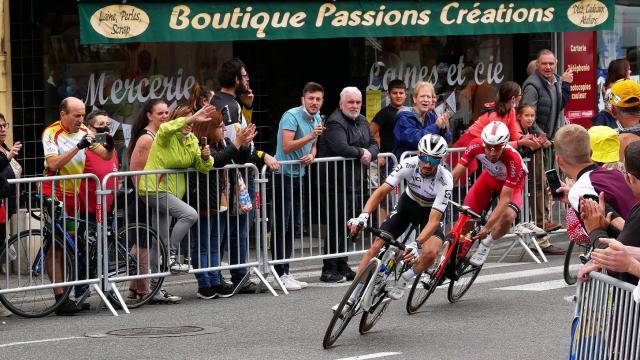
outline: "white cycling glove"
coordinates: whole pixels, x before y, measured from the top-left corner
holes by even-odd
[[[418,243],[415,241],[410,244],[405,246],[405,253],[406,253],[410,254],[412,258],[416,258],[419,256],[418,249]]]
[[[349,226],[354,226],[359,229],[360,229],[364,228],[367,224],[369,218],[369,214],[362,212],[357,218],[353,218],[348,221],[347,224]]]

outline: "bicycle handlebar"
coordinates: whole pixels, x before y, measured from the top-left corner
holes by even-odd
[[[391,234],[383,230],[368,226],[367,226],[362,229],[362,231],[367,231],[380,238],[385,242],[398,248],[404,251],[405,247],[403,243],[396,241]],[[355,238],[359,231],[355,233],[356,235],[350,234],[349,239],[353,241]]]
[[[478,219],[482,225],[485,225],[487,221],[486,216],[482,215],[479,214],[475,212],[468,206],[462,205],[453,201],[449,199],[448,202],[461,213],[473,218]]]

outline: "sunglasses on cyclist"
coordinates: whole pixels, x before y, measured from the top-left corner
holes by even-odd
[[[483,143],[484,148],[489,151],[497,152],[501,151],[505,148],[506,144],[493,145],[489,145],[485,143]]]
[[[418,156],[419,160],[424,163],[428,163],[433,166],[435,166],[439,164],[441,160],[440,158],[436,158],[426,155],[421,154],[419,155]]]

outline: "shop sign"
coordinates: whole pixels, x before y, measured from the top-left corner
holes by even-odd
[[[573,81],[569,100],[564,109],[564,112],[568,122],[581,124],[587,128],[591,126],[591,120],[596,114],[596,70],[595,65],[596,40],[594,32],[568,32],[563,34],[564,52],[564,70],[571,69],[573,72]]]
[[[495,1],[346,1],[330,2],[308,1],[266,1],[262,2],[201,0],[186,2],[128,2],[123,4],[119,1],[81,1],[79,6],[82,43],[217,41],[353,37],[471,35],[577,31],[611,29],[613,25],[614,0],[561,0]]]

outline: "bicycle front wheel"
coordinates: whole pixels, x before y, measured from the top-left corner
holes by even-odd
[[[444,270],[438,271],[441,266],[446,266],[448,259],[442,259],[446,254],[448,247],[452,242],[453,237],[450,233],[444,241],[436,262],[427,270],[416,276],[409,293],[406,305],[406,311],[410,314],[414,314],[421,308],[437,287],[442,283],[445,271]],[[437,277],[435,276],[439,273],[441,274]]]
[[[325,350],[331,347],[342,333],[351,320],[356,314],[359,307],[366,288],[370,280],[377,270],[377,262],[374,259],[367,264],[364,270],[357,275],[334,312],[331,320],[326,330],[323,341],[323,346]],[[358,287],[360,293],[355,296],[351,306],[347,304]]]
[[[108,241],[108,257],[109,269],[108,276],[111,282],[115,284],[125,303],[128,308],[137,308],[149,302],[157,293],[161,287],[164,277],[157,277],[153,274],[167,272],[168,256],[165,244],[160,241],[155,231],[146,224],[142,223],[134,223],[118,229],[115,239],[111,238]],[[115,293],[108,292],[108,298],[113,305],[120,305]],[[139,279],[127,279],[132,276],[145,276]]]
[[[456,256],[454,269],[455,273],[455,280],[451,279],[448,289],[447,297],[449,302],[454,303],[460,300],[465,294],[474,282],[480,271],[483,266],[476,266],[469,263],[470,257],[474,254],[478,247],[479,241],[474,241],[471,247],[468,251],[464,259],[460,259]],[[455,255],[459,251],[456,248]]]
[[[62,257],[57,261],[62,261],[62,273],[57,275],[62,277],[59,281],[69,282],[75,280],[75,258],[73,252],[66,248],[62,240],[56,239],[55,248],[51,247],[51,239],[46,239],[39,228],[23,231],[9,238],[7,244],[0,244],[0,264],[8,264],[3,268],[4,274],[0,275],[0,289],[11,289],[24,288],[24,291],[0,294],[0,302],[13,313],[23,317],[34,318],[43,317],[51,313],[69,297],[72,286],[60,287],[63,296],[57,302],[52,288],[34,288],[40,286],[53,284],[46,270],[45,261],[46,256],[53,256],[53,251]],[[47,246],[52,248],[51,253],[47,254]],[[45,245],[45,241],[50,245]]]

